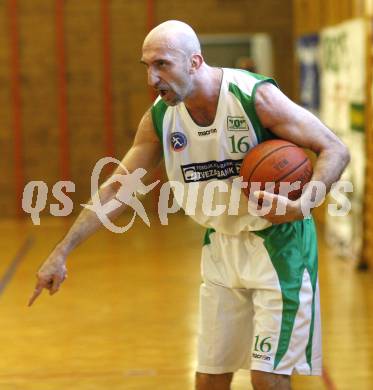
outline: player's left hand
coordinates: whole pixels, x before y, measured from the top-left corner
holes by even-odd
[[[44,288],[49,291],[50,295],[54,294],[59,290],[60,286],[64,281],[67,277],[66,256],[62,250],[55,248],[42,265],[37,273],[37,282],[33,293],[28,302],[28,306],[32,306],[34,302],[42,292]]]
[[[300,198],[294,201],[290,200],[286,197],[268,192],[264,191],[256,191],[252,194],[253,198],[249,203],[249,210],[252,214],[261,216],[273,224],[279,224],[304,219],[304,216],[302,211]],[[262,206],[258,206],[258,201],[262,198]]]

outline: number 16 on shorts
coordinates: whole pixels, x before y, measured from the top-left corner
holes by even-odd
[[[271,337],[261,337],[261,335],[256,335],[254,338],[253,350],[252,357],[256,359],[264,360],[265,361],[270,361],[272,357],[268,354],[271,352],[272,348],[271,341]]]

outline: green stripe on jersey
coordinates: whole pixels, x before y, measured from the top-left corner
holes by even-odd
[[[276,86],[278,86],[275,80],[267,76],[265,76],[261,74],[252,72],[242,69],[236,69],[239,71],[246,74],[247,75],[251,76],[258,80],[265,81],[269,81]]]
[[[268,252],[279,279],[283,302],[283,309],[280,336],[275,357],[274,368],[276,368],[286,353],[290,342],[296,316],[300,304],[299,293],[302,285],[303,275],[306,268],[309,273],[313,291],[312,314],[310,332],[309,338],[305,353],[310,368],[312,371],[312,343],[315,309],[315,297],[317,278],[317,245],[316,234],[314,224],[312,219],[305,219],[305,220],[275,225],[261,231],[254,232],[264,240],[264,245]]]
[[[153,105],[151,109],[152,119],[154,127],[155,127],[156,133],[159,139],[163,146],[163,121],[165,114],[166,111],[168,107],[166,103],[161,99]]]
[[[259,82],[255,84],[255,85],[252,91],[252,95],[250,96],[243,92],[236,84],[232,83],[229,84],[229,90],[240,102],[251,122],[253,126],[259,143],[267,140],[276,138],[276,136],[269,130],[263,127],[257,115],[255,108],[255,96],[257,88],[262,84],[266,82],[269,82],[276,86],[277,86],[276,82],[272,78],[267,78],[261,75],[241,70],[244,72],[256,78]]]

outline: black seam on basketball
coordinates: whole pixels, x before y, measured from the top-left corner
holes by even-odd
[[[304,164],[307,162],[308,158],[307,156],[301,163],[290,171],[288,172],[283,176],[275,182],[276,184],[280,182],[285,178],[290,175],[298,169]]]
[[[288,144],[280,147],[274,150],[273,150],[261,158],[254,167],[251,172],[251,174],[247,180],[247,182],[250,182],[251,177],[255,171],[261,163],[261,162],[272,154],[278,151],[279,150],[289,147],[298,147],[295,145]]]

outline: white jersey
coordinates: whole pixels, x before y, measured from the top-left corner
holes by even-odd
[[[175,197],[187,214],[200,224],[225,234],[236,235],[243,231],[261,230],[271,225],[267,220],[248,214],[247,199],[233,183],[238,180],[241,163],[248,150],[264,140],[273,138],[272,134],[262,126],[256,114],[254,104],[256,88],[263,82],[270,82],[275,84],[274,80],[245,71],[224,68],[216,115],[213,123],[206,127],[197,125],[191,117],[184,103],[168,107],[159,96],[152,108],[152,116],[155,129],[163,145],[165,164],[169,180],[181,183],[184,191],[175,191]]]

